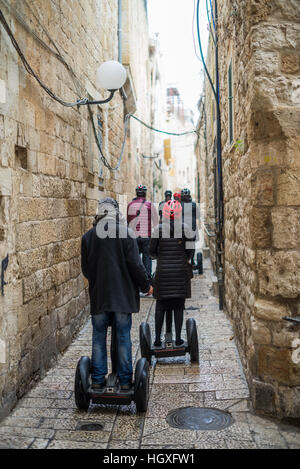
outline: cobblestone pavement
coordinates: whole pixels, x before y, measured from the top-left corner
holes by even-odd
[[[184,448],[194,449],[209,448],[300,448],[300,429],[253,415],[249,410],[249,393],[234,340],[231,325],[223,312],[218,310],[218,302],[210,290],[212,273],[208,259],[204,262],[204,275],[194,277],[192,299],[186,302],[186,317],[194,317],[197,323],[199,342],[200,363],[191,365],[188,356],[169,359],[153,360],[151,369],[149,406],[146,414],[136,414],[134,403],[130,407],[104,406],[91,405],[88,412],[80,412],[76,409],[73,390],[75,367],[80,356],[90,354],[91,346],[91,326],[89,321],[55,367],[49,371],[44,379],[22,399],[18,403],[14,410],[0,425],[0,448],[29,448],[33,449],[54,448],[96,448],[100,449],[129,448]],[[235,422],[225,430],[183,430],[170,427],[166,421],[167,412],[176,408],[189,406],[196,407],[210,407],[229,411]],[[138,327],[141,321],[148,319],[153,330],[154,300],[146,297],[142,302],[140,314],[133,315],[132,341],[135,360],[139,357],[139,340]],[[102,431],[82,431],[77,429],[82,422],[99,422],[104,426]]]

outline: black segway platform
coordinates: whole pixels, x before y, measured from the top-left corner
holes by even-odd
[[[111,346],[112,368],[112,373],[108,376],[105,387],[100,390],[93,389],[91,385],[91,361],[89,357],[85,356],[81,357],[77,365],[75,377],[75,402],[78,409],[87,410],[91,402],[95,404],[110,405],[130,405],[134,400],[138,412],[145,412],[147,409],[149,393],[149,364],[146,358],[139,359],[135,368],[135,377],[133,386],[128,390],[121,390],[118,377],[116,371],[116,367],[117,361],[115,331],[114,325],[112,323],[112,339]]]
[[[140,335],[140,342],[141,356],[151,362],[151,356],[154,356],[158,358],[163,358],[177,356],[181,356],[189,353],[192,362],[199,362],[198,343],[198,339],[196,323],[194,319],[190,318],[186,320],[187,342],[185,342],[180,346],[176,346],[176,343],[172,339],[171,335],[166,334],[165,340],[160,347],[151,346],[151,333],[149,324],[146,322],[141,323],[139,331]]]

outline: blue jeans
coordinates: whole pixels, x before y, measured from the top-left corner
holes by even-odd
[[[92,383],[100,383],[104,382],[107,371],[107,354],[106,341],[108,325],[112,314],[114,314],[116,331],[117,345],[117,372],[119,379],[120,385],[132,384],[132,353],[131,349],[132,345],[131,340],[130,333],[132,321],[131,314],[125,313],[110,313],[104,312],[92,316],[93,333],[92,340]]]

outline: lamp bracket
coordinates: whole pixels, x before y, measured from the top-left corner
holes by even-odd
[[[117,90],[116,89],[112,90],[107,90],[110,91],[110,94],[108,98],[104,100],[96,101],[91,101],[86,98],[81,100],[78,100],[77,103],[78,106],[83,105],[90,105],[97,104],[95,105],[103,104],[108,102],[113,98],[114,94]]]

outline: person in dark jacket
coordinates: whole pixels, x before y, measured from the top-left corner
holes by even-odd
[[[165,200],[161,201],[159,204],[158,210],[159,214],[159,220],[161,223],[162,219],[162,211],[165,203],[172,199],[172,191],[170,190],[166,190],[164,196],[165,194]]]
[[[192,254],[193,247],[192,234],[189,233],[189,228],[182,223],[182,209],[181,204],[177,201],[169,201],[164,205],[162,223],[157,226],[153,232],[150,244],[150,254],[152,258],[157,259],[157,265],[154,283],[154,298],[156,298],[155,325],[155,339],[154,346],[158,347],[161,346],[161,331],[164,319],[165,313],[171,310],[174,311],[175,328],[176,336],[176,346],[182,345],[181,332],[183,320],[183,315],[185,299],[191,297],[191,267],[188,261]]]
[[[132,200],[128,205],[127,210],[127,222],[130,227],[135,232],[139,249],[139,253],[142,254],[142,260],[150,280],[152,279],[152,261],[149,252],[149,247],[152,229],[159,222],[156,208],[152,202],[146,200],[147,188],[143,185],[136,186],[136,193],[137,197]]]
[[[198,230],[197,223],[200,218],[200,213],[197,204],[192,199],[189,189],[185,188],[181,192],[182,217],[185,224],[189,226],[192,231],[194,235],[194,240],[197,241],[199,240],[199,235]],[[191,264],[194,265],[194,261],[195,249],[194,250],[191,259]]]
[[[106,336],[110,320],[113,316],[115,322],[118,353],[118,361],[117,370],[121,389],[129,389],[132,382],[132,363],[130,331],[131,327],[131,314],[139,312],[140,306],[139,288],[143,292],[151,294],[152,290],[148,277],[139,255],[138,248],[134,233],[128,227],[119,210],[118,204],[114,199],[106,198],[99,202],[98,213],[95,218],[94,225],[82,238],[81,247],[81,261],[82,271],[89,283],[90,308],[91,312],[93,329],[92,348],[92,385],[94,389],[102,389],[105,385],[105,377],[107,370]]]

